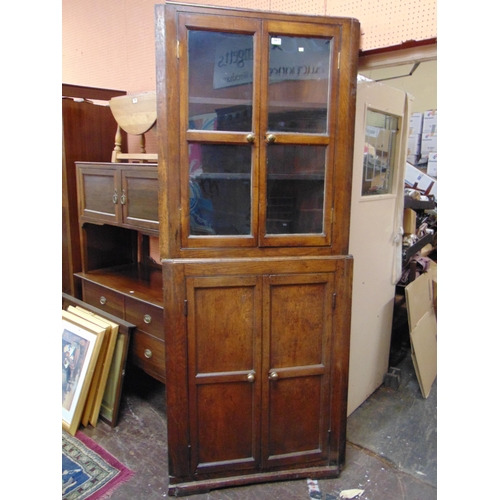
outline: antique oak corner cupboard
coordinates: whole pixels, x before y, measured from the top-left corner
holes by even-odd
[[[170,494],[180,496],[226,486],[294,478],[337,476],[344,461],[351,290],[353,260],[348,253],[352,158],[359,31],[359,21],[351,19],[214,8],[167,2],[155,7],[156,19],[160,252],[163,274],[165,325],[165,352]]]

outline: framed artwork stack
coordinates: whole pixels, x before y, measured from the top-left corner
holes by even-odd
[[[67,310],[62,309],[62,428],[74,436],[80,424],[96,426],[100,413],[115,352],[118,335],[119,325],[110,320],[79,306],[70,305]]]

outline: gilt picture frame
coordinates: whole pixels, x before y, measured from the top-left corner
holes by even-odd
[[[102,343],[106,329],[100,327],[73,314],[63,310],[62,315],[62,428],[70,434],[75,435],[80,423]]]

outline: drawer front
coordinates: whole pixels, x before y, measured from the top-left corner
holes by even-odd
[[[125,297],[125,319],[131,323],[135,324],[137,328],[163,341],[164,337],[163,308],[155,305],[146,303],[139,300],[128,297]]]
[[[134,364],[156,379],[164,383],[165,381],[165,362],[164,343],[156,338],[140,330],[135,330],[132,342],[132,359]]]
[[[82,288],[83,296],[83,300],[89,304],[120,318],[124,319],[124,298],[122,295],[102,286],[83,280]]]

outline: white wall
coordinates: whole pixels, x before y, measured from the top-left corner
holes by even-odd
[[[391,87],[405,91],[414,97],[412,108],[414,112],[422,112],[429,109],[437,109],[437,60],[419,63],[420,64],[411,76],[400,76],[409,74],[413,68],[413,64],[363,71],[359,71],[362,75],[370,79],[374,80],[387,79],[382,82]]]

